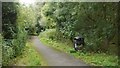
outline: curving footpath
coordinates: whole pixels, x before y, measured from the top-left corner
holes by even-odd
[[[48,66],[84,66],[88,67],[89,65],[78,59],[77,59],[74,57],[70,55],[69,55],[66,53],[56,50],[51,47],[46,46],[42,44],[37,36],[32,36],[32,41],[34,44],[34,46],[33,46],[42,56],[45,60],[47,62]]]

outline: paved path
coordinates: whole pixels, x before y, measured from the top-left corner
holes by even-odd
[[[88,66],[88,65],[84,63],[85,62],[79,60],[79,59],[74,58],[73,56],[69,55],[68,54],[54,49],[50,47],[46,46],[42,44],[37,36],[33,36],[32,39],[32,41],[34,44],[35,49],[43,56],[49,67],[50,66]]]

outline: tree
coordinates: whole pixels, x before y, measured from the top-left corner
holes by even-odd
[[[57,24],[55,26],[57,30],[63,34],[63,36],[67,37],[69,39],[74,37],[80,34],[82,34],[84,36],[86,45],[86,50],[97,51],[97,50],[101,50],[101,47],[105,49],[106,52],[107,48],[108,46],[109,48],[109,44],[111,41],[116,35],[117,25],[114,24],[116,24],[117,14],[117,3],[88,3],[76,2],[72,3],[66,2],[60,2],[56,3],[45,3],[45,4],[42,9],[43,9],[42,13],[42,17],[46,19],[48,22],[47,26],[53,25],[50,22]]]
[[[1,35],[3,35],[5,39],[10,39],[15,38],[15,37],[17,33],[17,27],[16,29],[17,21],[16,23],[17,15],[17,10],[15,5],[17,4],[10,2],[12,3],[6,2],[8,3],[3,2],[2,7],[2,24],[3,22],[2,27],[3,34]],[[13,18],[13,16],[14,16],[14,17]]]

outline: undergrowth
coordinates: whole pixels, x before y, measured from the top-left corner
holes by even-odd
[[[32,46],[33,44],[31,42],[27,42],[26,46],[22,55],[14,59],[13,58],[12,64],[16,66],[43,66],[48,64],[44,64],[46,63],[44,62],[39,54],[39,52],[38,54]]]

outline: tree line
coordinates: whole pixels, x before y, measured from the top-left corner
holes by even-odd
[[[117,38],[118,34],[117,28],[118,28],[117,24],[118,18],[118,3],[109,3],[111,2],[105,3],[106,2],[100,3],[96,3],[75,2],[51,2],[53,3],[49,2],[51,3],[45,3],[42,9],[41,10],[41,20],[45,20],[42,22],[48,23],[45,25],[48,29],[53,28],[55,28],[59,34],[58,35],[62,34],[63,37],[67,39],[73,39],[73,37],[78,36],[80,34],[84,36],[85,40],[85,45],[86,43],[85,50],[90,51],[95,51],[93,52],[100,51],[104,51],[104,52],[108,51],[109,47],[113,44],[116,44],[113,46],[117,47],[118,43],[116,42],[118,42]],[[60,38],[58,37],[56,36],[56,38]]]
[[[118,19],[118,3],[114,3],[110,2],[106,3],[105,2],[101,3],[97,3],[73,2],[51,2],[35,3],[35,6],[31,5],[28,7],[24,5],[18,4],[20,3],[8,2],[3,2],[2,5],[2,33],[0,38],[1,38],[3,54],[2,52],[3,61],[2,59],[3,65],[8,65],[8,62],[12,59],[22,54],[22,52],[24,49],[29,34],[34,34],[36,31],[39,35],[39,31],[40,33],[42,28],[43,30],[48,29],[56,29],[56,34],[51,38],[55,40],[60,40],[67,39],[72,40],[74,37],[79,35],[80,33],[85,39],[85,51],[96,52],[100,51],[107,52],[109,48],[111,45],[115,46],[116,49],[117,47],[118,43],[118,27],[117,23]]]

